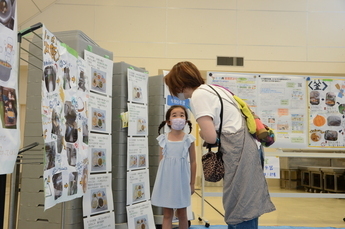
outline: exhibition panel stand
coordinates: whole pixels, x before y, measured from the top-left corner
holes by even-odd
[[[44,169],[42,158],[44,145],[42,135],[41,100],[42,70],[42,40],[41,35],[37,35],[32,40],[29,46],[29,53],[28,57],[25,61],[29,63],[28,70],[27,96],[24,141],[24,146],[34,142],[38,142],[40,146],[23,154],[23,161],[39,157],[41,161],[37,164],[23,164],[21,172],[20,204],[18,224],[18,228],[49,228],[53,229],[64,228],[83,228],[82,203],[81,198],[59,204],[45,211],[44,210],[44,197],[43,178],[42,174]],[[84,50],[89,50],[98,55],[107,56],[111,59],[113,58],[112,52],[105,50],[100,47],[86,35],[80,31],[66,31],[55,33],[56,37],[78,52],[79,56],[83,56]]]

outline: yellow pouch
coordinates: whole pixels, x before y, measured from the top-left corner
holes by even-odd
[[[245,101],[242,100],[242,99],[235,95],[233,95],[234,99],[236,100],[240,107],[239,107],[243,114],[246,118],[247,125],[248,129],[251,134],[255,134],[256,132],[256,123],[253,115],[252,112],[248,106]]]

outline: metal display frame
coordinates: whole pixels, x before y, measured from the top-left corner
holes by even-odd
[[[14,204],[10,203],[12,207],[9,222],[9,228],[35,228],[40,229],[47,228],[56,229],[83,228],[82,202],[80,198],[58,204],[53,208],[43,211],[44,205],[44,191],[40,184],[43,183],[43,161],[42,152],[44,145],[42,135],[41,118],[41,111],[40,106],[37,101],[40,101],[41,93],[41,82],[40,78],[42,74],[42,36],[35,32],[42,27],[43,23],[38,23],[18,33],[18,40],[22,51],[28,53],[28,57],[26,58],[19,56],[19,62],[24,60],[28,65],[28,85],[27,92],[26,115],[30,115],[25,118],[24,144],[34,141],[41,145],[39,150],[33,149],[26,153],[20,158],[21,162],[18,166],[18,171],[12,184],[11,190],[17,190],[17,193],[13,193],[11,200]],[[81,53],[85,50],[93,50],[96,54],[108,56],[112,60],[113,56],[112,52],[102,49],[86,35],[80,31],[64,31],[54,34],[60,42],[59,37],[64,37],[68,45],[72,48]],[[21,47],[21,41],[26,41],[29,45],[28,49]],[[28,34],[33,34],[34,36],[31,41],[25,37],[23,37]],[[20,199],[20,209],[19,207],[18,199]]]

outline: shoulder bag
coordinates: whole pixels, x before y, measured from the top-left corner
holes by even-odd
[[[217,182],[224,178],[224,163],[222,157],[222,152],[220,152],[221,144],[220,138],[222,129],[223,115],[223,103],[222,99],[218,93],[214,88],[209,85],[208,85],[211,89],[215,91],[218,96],[220,100],[221,105],[220,118],[220,124],[219,129],[217,135],[217,140],[216,145],[218,148],[217,152],[215,153],[211,150],[212,146],[212,145],[207,144],[208,152],[202,156],[202,162],[204,177],[205,181],[212,182]]]

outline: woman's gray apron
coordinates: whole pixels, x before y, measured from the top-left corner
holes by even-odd
[[[225,172],[223,186],[223,204],[225,212],[225,221],[227,224],[234,225],[259,217],[261,215],[275,210],[275,206],[271,202],[265,177],[263,171],[256,141],[249,133],[243,117],[241,129],[235,133],[221,133],[221,150],[223,153],[223,157]]]

